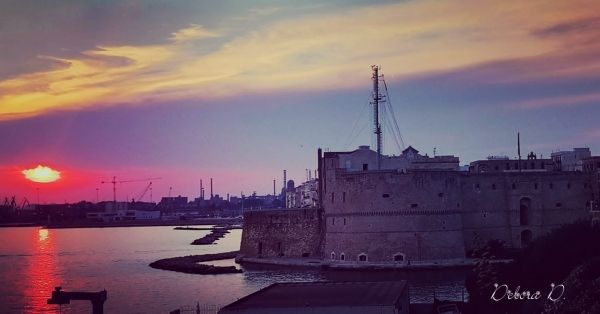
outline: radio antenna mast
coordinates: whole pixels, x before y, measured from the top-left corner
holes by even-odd
[[[381,171],[381,146],[382,142],[381,135],[381,125],[379,122],[379,102],[381,99],[379,92],[379,76],[378,72],[379,70],[379,66],[374,65],[372,66],[373,74],[373,83],[374,93],[373,97],[374,111],[374,133],[376,134],[377,148],[377,169]]]

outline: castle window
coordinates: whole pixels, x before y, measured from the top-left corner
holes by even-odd
[[[444,197],[444,193],[440,193],[439,192],[438,197]]]
[[[535,163],[533,162],[531,162],[531,169],[535,169]]]
[[[334,194],[332,191],[331,196],[331,203],[334,203]]]
[[[519,215],[520,221],[520,225],[522,226],[531,224],[530,223],[530,215],[532,203],[530,198],[525,198],[520,199],[520,217]]]
[[[572,188],[571,187],[570,183],[568,183],[567,186],[568,189]]]
[[[556,207],[562,207],[562,203],[558,202],[560,203],[556,203]]]
[[[336,255],[333,251],[331,254],[331,260],[335,260],[336,259]]]
[[[382,197],[384,198],[388,198],[391,196],[388,194],[383,194]]]
[[[483,217],[486,218],[487,216],[487,214],[485,213],[483,213]]]
[[[591,202],[589,201],[588,200],[585,204],[585,206],[586,208],[591,206]]]
[[[553,183],[550,183],[549,188],[552,189],[553,189],[553,185],[554,187]]]
[[[496,190],[496,186],[494,183],[492,186],[492,190]]]
[[[334,219],[336,218],[332,218],[332,225],[335,225],[335,220]]]
[[[495,166],[495,169],[496,171],[499,170],[499,166]]]
[[[405,254],[399,253],[398,253],[393,256],[394,263],[395,262],[401,262],[405,261]]]
[[[345,202],[346,196],[346,192],[343,192],[343,200],[341,201]]]
[[[514,167],[515,170],[519,169],[519,166],[517,162],[515,162]]]
[[[346,254],[342,253],[340,255],[340,260],[344,261],[345,259],[345,255]]]
[[[368,164],[363,164],[363,171],[369,170],[368,169]]]
[[[516,190],[516,185],[514,182],[512,185],[512,189],[515,190]]]
[[[346,225],[346,218],[343,219],[343,224]]]
[[[301,256],[304,258],[308,258],[309,257],[309,253],[305,252],[304,254],[303,252]]]
[[[411,204],[411,208],[416,208],[420,205],[417,204]]]
[[[281,251],[282,249],[282,243],[280,242],[278,242],[278,251]]]
[[[527,163],[523,163],[523,169],[527,169]]]
[[[360,255],[359,253],[358,260],[359,261],[366,262],[367,260],[367,255],[365,253],[361,253]]]
[[[538,187],[538,183],[535,183],[534,186],[534,187],[537,191]]]
[[[476,184],[475,187],[477,190],[480,190],[480,184]]]

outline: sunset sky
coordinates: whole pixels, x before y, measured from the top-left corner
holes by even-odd
[[[5,0],[0,2],[0,197],[26,198],[32,203],[40,203],[95,201],[112,200],[112,186],[100,181],[163,178],[152,182],[154,202],[167,194],[199,197],[199,180],[204,179],[205,195],[210,196],[209,180],[213,178],[215,195],[272,194],[275,179],[278,193],[283,185],[283,170],[298,184],[306,179],[306,169],[316,169],[317,149],[352,150],[361,145],[372,145],[371,110],[367,104],[372,88],[371,65],[380,65],[404,142],[431,156],[435,147],[438,154],[457,155],[463,165],[490,155],[516,156],[517,131],[521,134],[522,151],[549,157],[552,151],[588,146],[594,155],[600,155],[600,0],[514,0],[312,1],[78,0],[55,1]],[[40,165],[60,171],[60,179],[51,183],[30,182],[22,172]],[[143,192],[150,180],[117,184],[117,199],[123,201]],[[400,154],[388,134],[384,146],[384,154]]]

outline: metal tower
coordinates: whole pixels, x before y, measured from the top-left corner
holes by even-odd
[[[379,77],[378,70],[379,72],[379,67],[375,65],[372,66],[373,74],[373,84],[374,92],[373,96],[374,114],[374,132],[377,138],[377,169],[381,171],[381,146],[382,142],[381,135],[381,125],[379,122],[379,103],[382,98],[379,93]]]

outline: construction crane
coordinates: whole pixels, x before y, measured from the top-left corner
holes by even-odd
[[[115,203],[116,201],[116,183],[120,183],[133,182],[142,181],[153,180],[162,179],[160,178],[152,178],[142,179],[132,180],[116,181],[116,176],[114,176],[112,181],[102,181],[101,183],[103,184],[108,183],[112,183],[113,185],[113,199]]]
[[[136,201],[138,201],[138,202],[142,200],[142,199],[145,195],[150,187],[151,187],[152,183],[151,181],[141,194],[142,195],[138,197]],[[134,199],[135,201],[135,198]]]

